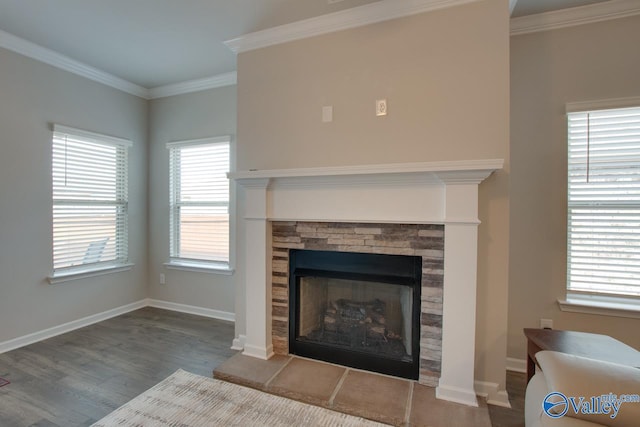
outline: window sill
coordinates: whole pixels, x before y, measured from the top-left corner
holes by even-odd
[[[47,278],[48,282],[51,284],[55,284],[92,277],[108,274],[131,270],[134,264],[130,263],[125,264],[120,264],[107,266],[103,266],[95,268],[80,268],[57,273],[55,273]]]
[[[185,271],[200,272],[224,275],[234,275],[234,269],[231,269],[228,264],[220,263],[192,262],[173,260],[164,264],[165,268]]]
[[[593,314],[609,316],[640,319],[640,300],[632,298],[604,296],[598,295],[567,295],[566,300],[558,300],[560,310],[566,312]]]

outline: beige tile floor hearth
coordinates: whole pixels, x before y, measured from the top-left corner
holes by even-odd
[[[219,365],[214,371],[214,377],[274,394],[354,415],[397,426],[429,426],[434,427],[459,426],[490,427],[491,423],[487,406],[483,399],[479,399],[480,406],[476,408],[435,399],[435,389],[421,385],[413,381],[366,372],[295,356],[275,356],[268,360],[262,360],[238,354]]]

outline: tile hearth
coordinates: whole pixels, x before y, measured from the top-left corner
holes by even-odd
[[[434,389],[412,381],[348,368],[323,362],[292,356],[277,355],[268,360],[263,360],[238,354],[219,365],[214,371],[214,378],[231,382],[281,396],[396,426],[467,426],[490,427],[491,423],[486,403],[480,399],[478,408],[435,399]]]

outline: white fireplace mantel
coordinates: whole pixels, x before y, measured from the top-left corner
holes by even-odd
[[[273,355],[271,336],[271,221],[385,222],[390,223],[428,223],[445,224],[443,317],[441,374],[436,394],[439,398],[477,406],[474,384],[477,252],[478,202],[478,185],[493,172],[503,168],[503,159],[455,161],[294,169],[240,171],[228,174],[244,189],[246,320],[246,338],[243,354],[265,359]]]
[[[481,182],[494,171],[503,167],[503,159],[488,159],[486,160],[450,161],[364,165],[310,168],[259,170],[240,171],[229,174],[229,178],[236,180],[270,179],[340,177],[356,177],[368,176],[374,179],[396,175],[413,176],[420,175],[424,177],[445,182],[452,180],[464,180]]]

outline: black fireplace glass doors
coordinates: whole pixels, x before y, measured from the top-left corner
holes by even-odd
[[[367,370],[414,379],[418,378],[420,291],[421,277],[421,257],[406,256],[298,250],[292,250],[290,256],[290,349],[291,353]]]

